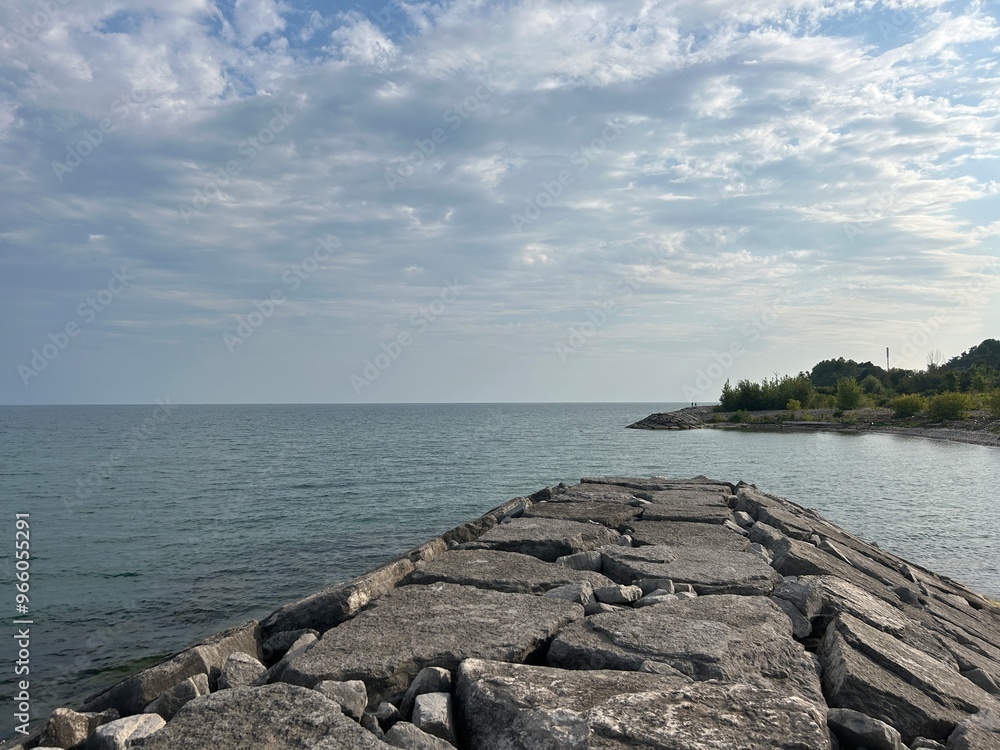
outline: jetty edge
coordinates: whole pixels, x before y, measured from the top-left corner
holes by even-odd
[[[548,748],[612,748],[844,750],[997,750],[1000,739],[1000,608],[982,595],[859,539],[809,509],[751,486],[699,477],[689,479],[596,477],[518,497],[354,579],[282,606],[263,619],[228,629],[87,699],[79,711],[61,707],[26,740],[3,748],[282,749],[311,750],[409,748],[498,750]]]

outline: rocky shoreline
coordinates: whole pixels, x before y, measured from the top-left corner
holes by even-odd
[[[266,618],[234,627],[92,696],[78,709],[60,708],[30,736],[2,748],[309,750],[406,748],[498,750],[549,748],[602,748],[848,750],[1000,750],[1000,606],[971,590],[864,542],[805,508],[747,485],[698,477],[691,479],[600,477],[515,498],[357,578],[281,607]]]
[[[989,431],[972,422],[935,426],[902,426],[862,420],[853,424],[834,421],[816,420],[810,421],[787,419],[778,423],[735,423],[727,421],[731,414],[715,412],[712,406],[696,406],[670,412],[654,413],[626,427],[630,429],[663,430],[678,430],[708,428],[730,430],[781,431],[799,431],[870,432],[948,441],[991,447],[1000,447],[1000,433]],[[789,414],[783,411],[761,413],[769,416]],[[713,417],[718,417],[719,421],[712,421]]]

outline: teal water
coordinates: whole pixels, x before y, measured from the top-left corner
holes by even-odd
[[[14,512],[31,513],[32,714],[39,718],[119,679],[126,672],[247,617],[261,617],[280,604],[360,573],[390,556],[480,514],[513,496],[586,475],[615,474],[713,477],[747,481],[817,510],[856,534],[995,597],[1000,597],[1000,523],[995,489],[1000,485],[1000,449],[882,435],[743,433],[709,430],[678,432],[625,430],[625,424],[680,404],[497,404],[493,405],[347,405],[181,406],[154,422],[154,406],[64,407],[0,407],[0,501],[6,526],[0,564],[9,624],[14,617],[13,560]],[[0,656],[8,666],[15,661],[13,639],[5,636]],[[0,737],[13,732],[11,711],[0,713]],[[12,669],[2,668],[3,695],[12,695]]]

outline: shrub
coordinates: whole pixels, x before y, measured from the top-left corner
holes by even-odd
[[[996,417],[1000,417],[1000,389],[991,391],[985,398],[985,407],[992,416]]]
[[[736,411],[730,416],[729,421],[735,423],[751,422],[750,412],[744,409],[741,409]]]
[[[955,392],[946,392],[929,399],[927,407],[928,416],[932,421],[961,420],[967,418],[970,411],[974,406],[973,399],[967,394]]]
[[[922,396],[915,394],[909,394],[896,397],[889,403],[889,407],[893,410],[896,418],[910,418],[927,407],[927,401]]]
[[[789,399],[786,405],[786,409],[793,412],[801,410],[802,408],[801,402],[798,400],[793,398]]]
[[[836,396],[838,409],[849,410],[857,408],[861,403],[863,395],[863,391],[855,379],[848,377],[844,377],[837,380],[837,394]]]

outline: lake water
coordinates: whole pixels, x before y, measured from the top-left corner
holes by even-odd
[[[133,670],[243,619],[262,617],[280,604],[357,574],[516,495],[590,475],[706,475],[735,482],[741,479],[810,507],[862,537],[994,597],[1000,597],[1000,515],[995,491],[1000,484],[1000,453],[997,449],[876,434],[635,431],[623,427],[653,412],[673,409],[683,404],[612,404],[182,406],[155,414],[152,406],[0,407],[0,500],[7,529],[1,567],[10,622],[14,617],[14,513],[31,513],[31,680],[34,718],[45,717],[56,705],[71,705]],[[0,655],[9,666],[16,660],[13,639],[5,636]],[[10,710],[0,715],[0,737],[14,731]],[[12,668],[2,668],[3,695],[12,695]]]

